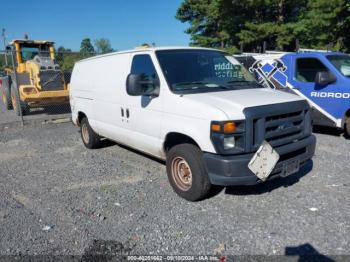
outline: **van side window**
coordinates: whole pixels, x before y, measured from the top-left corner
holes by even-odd
[[[141,75],[143,81],[144,79],[145,81],[158,79],[157,73],[150,56],[148,55],[135,55],[133,58],[131,69],[131,74],[136,74]]]
[[[296,78],[298,81],[305,82],[314,82],[315,80],[316,74],[319,72],[326,72],[330,71],[328,69],[319,59],[315,58],[298,58],[297,61],[296,66],[297,64],[296,73]]]

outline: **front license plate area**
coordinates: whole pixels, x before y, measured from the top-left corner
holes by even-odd
[[[300,161],[298,160],[294,161],[291,161],[287,163],[286,162],[283,166],[283,172],[282,176],[285,177],[295,173],[299,171],[300,167]]]
[[[260,147],[251,160],[248,165],[248,168],[260,179],[264,181],[266,180],[273,170],[276,165],[278,161],[280,156],[279,155],[272,147],[268,142],[264,141]]]

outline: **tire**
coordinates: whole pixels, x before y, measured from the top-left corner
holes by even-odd
[[[2,92],[2,99],[3,103],[5,106],[7,110],[11,110],[12,108],[11,94],[10,89],[8,86],[4,87],[3,85]]]
[[[350,116],[347,116],[345,120],[344,130],[345,134],[346,137],[349,138],[350,138]]]
[[[101,139],[99,135],[94,132],[94,131],[89,124],[88,120],[87,118],[83,118],[81,121],[80,125],[81,131],[81,137],[84,144],[87,148],[92,149],[99,148],[101,145]]]
[[[19,92],[14,83],[12,83],[11,86],[11,100],[13,107],[14,110],[17,116],[21,116],[28,114],[30,110],[28,104],[20,99]]]
[[[197,201],[205,198],[210,192],[212,186],[209,179],[202,157],[203,153],[198,147],[192,144],[180,144],[171,148],[167,154],[166,163],[167,175],[170,183],[175,192],[181,197],[189,201]]]

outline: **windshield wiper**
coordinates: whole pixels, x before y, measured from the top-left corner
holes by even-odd
[[[234,88],[232,87],[220,84],[215,83],[196,81],[192,81],[194,82],[187,82],[177,83],[172,85],[173,88],[179,90],[177,91],[186,90],[192,90],[198,88],[196,85],[201,85],[209,89],[219,88],[222,89],[229,90]],[[186,87],[186,86],[190,86],[193,85],[195,86],[190,87]],[[183,85],[183,88],[179,88],[182,87]]]
[[[249,82],[250,83],[254,83],[254,81],[240,80],[232,80],[227,82],[225,82],[229,84],[238,83],[245,83]]]
[[[173,84],[174,87],[179,86],[195,85],[201,84],[202,85],[208,84],[207,82],[195,81],[191,82],[182,82]]]

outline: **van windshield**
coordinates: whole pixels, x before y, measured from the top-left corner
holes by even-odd
[[[252,88],[258,88],[263,87],[256,82],[251,74],[235,59],[231,56],[223,52],[208,50],[185,50],[167,50],[155,51],[164,75],[172,91],[176,93],[195,93],[217,91],[232,90]]]
[[[328,58],[328,60],[336,67],[339,72],[345,76],[350,78],[350,56],[348,55],[330,55],[326,57]]]

